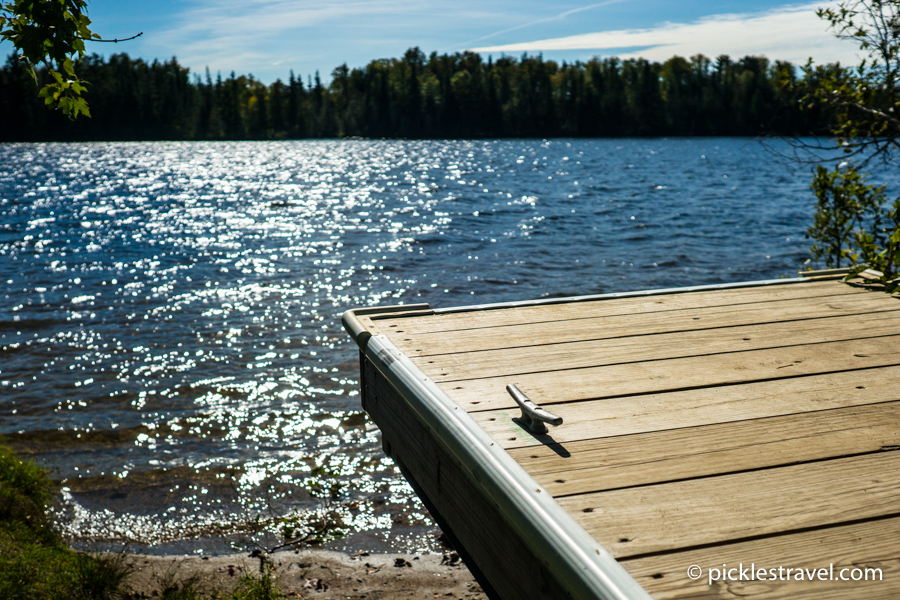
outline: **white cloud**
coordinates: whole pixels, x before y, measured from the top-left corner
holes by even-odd
[[[285,58],[285,50],[289,53],[288,58],[296,58],[301,47],[305,48],[305,54],[316,53],[307,42],[321,37],[324,32],[335,27],[344,20],[363,14],[368,15],[400,14],[412,8],[412,0],[385,4],[376,0],[315,2],[298,2],[291,0],[206,0],[180,14],[176,26],[155,36],[154,44],[161,48],[177,48],[179,58],[183,63],[196,66],[209,65],[213,70],[254,69]]]
[[[690,23],[664,23],[652,28],[598,32],[558,38],[477,48],[472,50],[481,53],[510,53],[565,50],[593,50],[600,54],[609,54],[627,58],[641,57],[656,61],[663,61],[675,55],[688,57],[700,53],[710,57],[726,54],[735,57],[750,55],[764,55],[772,59],[803,63],[811,56],[819,63],[841,61],[844,65],[858,62],[858,49],[850,42],[840,41],[828,31],[826,22],[816,17],[815,10],[835,3],[822,3],[792,6],[756,13],[711,15]]]
[[[561,12],[553,16],[530,21],[489,34],[479,38],[472,43],[477,42],[525,28],[532,27],[535,25],[557,21],[561,21],[574,14],[626,1],[627,0],[605,0],[602,2],[580,7]]]
[[[271,82],[275,76],[284,77],[283,69],[273,67],[278,62],[298,68],[298,72],[308,72],[322,65],[329,70],[344,61],[359,56],[364,62],[379,57],[387,45],[393,53],[400,53],[416,42],[405,43],[450,22],[477,21],[496,16],[483,7],[460,9],[437,0],[236,0],[196,0],[171,20],[174,26],[145,37],[144,47],[157,56],[177,55],[180,62],[199,72],[207,65],[212,71],[251,73]]]

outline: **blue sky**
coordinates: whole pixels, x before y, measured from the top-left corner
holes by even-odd
[[[143,30],[142,38],[121,44],[89,44],[89,50],[106,55],[121,51],[150,60],[175,57],[193,72],[252,74],[266,83],[287,78],[290,70],[305,77],[319,70],[325,80],[336,65],[362,66],[373,59],[396,57],[415,45],[427,53],[476,50],[487,56],[535,54],[558,60],[588,59],[593,56],[643,56],[652,60],[703,53],[709,56],[759,54],[800,63],[810,56],[821,62],[857,63],[857,51],[853,44],[834,39],[814,13],[814,9],[834,2],[788,4],[775,1],[734,1],[608,0],[597,2],[551,2],[531,0],[392,0],[93,0],[88,7],[95,31],[106,37],[126,37]],[[5,56],[12,50],[9,43],[0,46]]]

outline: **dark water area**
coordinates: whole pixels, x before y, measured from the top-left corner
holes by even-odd
[[[377,431],[358,406],[356,349],[339,324],[342,311],[358,306],[425,302],[437,307],[794,276],[807,254],[806,228],[811,221],[810,167],[782,160],[751,139],[350,141],[0,145],[0,435],[17,450],[49,469],[63,487],[58,507],[77,546],[101,548],[123,544],[158,552],[223,552],[251,537],[273,545],[288,525],[331,514],[351,535],[331,547],[369,546],[414,551],[432,548],[431,526],[404,480],[382,453]]]

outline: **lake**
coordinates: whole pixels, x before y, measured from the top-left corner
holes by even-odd
[[[200,143],[0,144],[0,433],[13,448],[49,469],[62,486],[58,509],[76,546],[172,552],[223,552],[254,539],[273,546],[291,528],[326,518],[344,537],[327,547],[433,550],[432,527],[409,487],[381,451],[378,432],[361,411],[357,388],[357,349],[339,325],[343,310],[366,305],[426,302],[437,307],[794,276],[807,256],[813,205],[810,167],[785,160],[752,139],[675,139],[446,141],[313,141]]]

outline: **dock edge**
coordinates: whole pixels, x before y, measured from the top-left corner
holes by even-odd
[[[384,335],[371,335],[357,318],[363,314],[404,313],[430,313],[429,305],[409,305],[377,309],[369,308],[346,311],[341,320],[360,348],[362,358],[369,360],[403,399],[415,416],[432,434],[435,440],[460,468],[473,486],[496,508],[533,554],[546,567],[566,593],[574,599],[621,600],[651,600],[650,596],[614,558],[595,540],[504,450],[430,378],[426,375]]]

